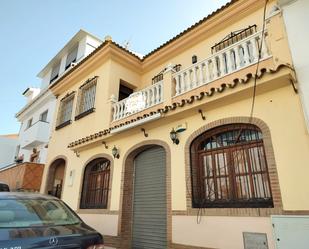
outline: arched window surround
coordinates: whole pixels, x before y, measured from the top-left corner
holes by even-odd
[[[91,160],[86,166],[84,172],[82,188],[81,195],[80,209],[107,209],[108,205],[110,188],[111,166],[111,161],[106,158],[101,157]]]
[[[273,207],[272,195],[264,146],[262,133],[257,126],[250,124],[243,124],[239,123],[216,127],[203,133],[194,139],[190,147],[191,153],[191,170],[192,192],[192,203],[193,207],[212,208],[222,208],[231,207],[235,208],[250,207]]]
[[[187,138],[184,146],[185,168],[186,194],[186,210],[182,212],[177,211],[177,214],[189,215],[216,216],[243,216],[254,217],[263,216],[267,217],[270,215],[279,215],[283,213],[282,199],[281,194],[277,169],[275,154],[273,146],[271,130],[271,124],[267,124],[265,121],[258,117],[238,116],[234,116],[232,117],[227,117],[215,120],[210,120],[205,124],[195,128],[195,129]],[[192,198],[190,157],[190,147],[193,140],[198,136],[206,131],[221,125],[239,123],[249,123],[253,124],[260,128],[263,134],[263,140],[265,148],[271,186],[274,206],[274,208],[209,208],[204,211],[199,208],[193,208],[192,203]]]

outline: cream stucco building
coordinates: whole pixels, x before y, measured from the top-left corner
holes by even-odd
[[[41,191],[46,193],[51,191],[56,182],[63,182],[61,198],[88,223],[104,235],[106,246],[113,248],[206,248],[237,249],[250,245],[253,237],[261,244],[259,248],[275,248],[271,215],[306,215],[309,209],[308,184],[309,139],[300,102],[286,33],[281,12],[272,12],[275,1],[268,1],[263,19],[264,1],[256,0],[234,0],[143,57],[139,57],[119,45],[109,37],[92,53],[50,85],[50,89],[57,98],[56,110]]]

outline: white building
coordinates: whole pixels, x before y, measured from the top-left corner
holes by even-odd
[[[17,135],[16,134],[12,134],[10,135],[0,135],[0,168],[8,166],[14,163],[16,152],[17,139]]]
[[[285,24],[292,56],[293,61],[298,81],[298,86],[300,94],[305,117],[308,131],[309,131],[309,64],[309,57],[308,46],[309,34],[307,26],[309,22],[308,10],[309,11],[309,0],[279,0],[278,2],[283,14]]]
[[[62,76],[100,45],[103,41],[85,31],[80,30],[37,75],[42,81],[40,88],[27,88],[23,94],[27,99],[27,103],[16,115],[16,117],[21,124],[18,141],[16,162],[33,162],[45,164],[47,155],[48,143],[50,137],[53,118],[56,103],[56,99],[49,90],[49,85],[55,83]]]

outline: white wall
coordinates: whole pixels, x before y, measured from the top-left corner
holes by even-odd
[[[48,92],[40,99],[34,104],[29,107],[22,115],[18,120],[22,123],[19,135],[18,144],[23,145],[30,142],[29,139],[29,133],[33,127],[35,129],[36,122],[38,122],[40,118],[40,114],[48,110],[47,120],[48,126],[46,134],[39,134],[46,137],[46,141],[48,141],[50,137],[52,124],[54,120],[54,115],[56,103],[56,100],[52,93]],[[45,163],[47,156],[47,148],[44,147],[49,143],[43,143],[35,148],[40,151],[39,160],[40,163]],[[23,149],[21,148],[19,152],[19,156],[24,155],[24,161],[30,161],[30,156],[32,153],[32,149]],[[27,123],[30,118],[33,118],[32,124],[34,125],[27,129]],[[37,139],[35,132],[31,137],[33,140]]]
[[[0,137],[0,168],[1,168],[8,165],[12,163],[14,163],[14,159],[16,151],[17,143],[17,139],[10,138],[4,137]]]
[[[95,50],[95,48],[96,48],[102,43],[90,36],[87,36],[86,40],[86,44],[85,55],[86,56]]]
[[[88,35],[85,35],[84,37],[79,40],[80,41],[74,43],[72,42],[67,44],[66,46],[69,47],[75,47],[77,44],[78,46],[77,59],[77,63],[89,54],[96,48],[101,44],[101,42],[94,38]],[[59,76],[61,76],[66,71],[65,69],[65,65],[67,56],[71,49],[67,49],[67,51],[63,53],[63,54],[60,60],[59,58],[60,64]],[[49,86],[50,79],[52,69],[52,66],[42,78],[41,88],[43,89]]]
[[[43,97],[39,98],[32,103],[30,103],[29,107],[18,116],[19,123],[21,121],[21,126],[19,136],[18,143],[21,147],[18,156],[24,156],[24,161],[26,162],[30,161],[30,157],[32,153],[33,148],[22,149],[23,146],[37,140],[39,136],[47,136],[39,140],[47,142],[34,147],[40,151],[39,160],[40,163],[45,163],[47,156],[47,150],[46,146],[48,143],[50,137],[52,124],[51,123],[54,119],[54,113],[56,104],[56,100],[54,96],[53,97],[50,91],[48,94],[44,94],[45,89],[47,89],[49,85],[52,68],[52,66],[46,70],[47,73],[42,77],[41,88],[41,94],[43,94]],[[65,49],[61,56],[60,63],[59,77],[65,72],[65,65],[67,56],[70,51],[69,47],[70,48],[74,47],[78,44],[77,62],[78,62],[90,53],[97,47],[102,43],[89,35],[85,35],[79,39],[79,41],[74,40],[67,44]],[[39,124],[40,114],[47,110],[48,110],[48,114],[47,121],[49,124],[48,132],[43,132],[44,134],[37,132]],[[33,126],[27,129],[28,120],[32,118],[32,122]],[[46,130],[45,127],[41,130]]]
[[[247,217],[205,216],[201,217],[201,222],[197,223],[197,216],[172,216],[172,239],[173,243],[188,245],[192,245],[198,247],[229,249],[240,249],[244,248],[243,236],[243,232],[258,233],[263,233],[267,235],[268,245],[268,249],[275,249],[275,244],[273,238],[271,221],[270,217]]]
[[[42,79],[41,84],[41,89],[44,89],[48,87],[49,86],[50,80],[52,69],[50,68],[47,73],[46,73]]]
[[[309,55],[308,48],[309,34],[307,26],[309,22],[309,0],[278,0],[283,10],[283,14],[287,32],[288,34],[288,39],[292,55],[294,65],[296,70],[300,94],[305,115],[308,130],[309,132]]]

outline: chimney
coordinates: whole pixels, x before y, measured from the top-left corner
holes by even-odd
[[[27,103],[28,103],[34,99],[40,92],[40,88],[27,88],[23,93],[24,96],[27,97]]]

